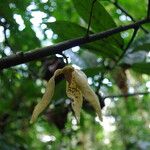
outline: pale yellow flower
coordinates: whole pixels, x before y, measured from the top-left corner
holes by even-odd
[[[46,90],[41,101],[35,106],[31,119],[31,123],[35,122],[35,121],[39,115],[49,104],[53,96],[55,87],[55,79],[58,75],[63,74],[67,82],[66,85],[66,93],[68,97],[72,100],[72,107],[75,114],[76,119],[79,121],[80,119],[80,113],[83,101],[83,97],[90,103],[95,110],[100,120],[102,121],[101,109],[98,97],[89,85],[87,81],[87,77],[86,76],[81,70],[75,69],[71,66],[65,66],[64,68],[56,70],[54,74],[50,79],[47,84]]]

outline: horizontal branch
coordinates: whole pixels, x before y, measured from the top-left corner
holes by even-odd
[[[134,29],[138,27],[143,24],[150,23],[150,19],[144,19],[139,21],[138,21],[134,23],[128,25],[122,26],[107,30],[108,31],[101,32],[94,34],[92,34],[87,37],[81,37],[69,40],[62,42],[59,43],[55,45],[49,46],[43,48],[39,48],[34,50],[23,53],[24,52],[19,52],[13,55],[6,57],[0,59],[0,70],[24,63],[26,63],[35,60],[40,59],[47,56],[56,54],[60,54],[61,52],[73,47],[78,46],[92,42],[105,38],[106,38],[112,35],[120,32],[125,31],[129,29]]]
[[[115,98],[128,97],[140,95],[146,95],[150,94],[150,92],[137,92],[135,93],[122,94],[118,95],[111,95],[103,97],[103,99],[109,98],[113,98],[111,99]]]

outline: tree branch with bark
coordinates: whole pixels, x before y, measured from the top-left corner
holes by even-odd
[[[0,59],[0,70],[11,67],[21,64],[25,63],[45,57],[50,55],[59,54],[68,49],[73,47],[78,46],[99,40],[103,39],[118,33],[131,29],[135,29],[146,23],[150,23],[150,19],[148,18],[141,20],[131,24],[114,28],[110,29],[106,31],[101,32],[89,35],[90,36],[81,37],[65,41],[54,45],[41,48],[40,48],[26,52],[25,53],[20,51],[20,52],[17,53]]]

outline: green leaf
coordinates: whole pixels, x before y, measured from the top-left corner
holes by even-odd
[[[112,18],[106,10],[100,3],[99,1],[96,1],[93,8],[92,16],[91,27],[93,30],[94,31],[98,32],[107,30],[108,29],[116,27],[116,25]],[[73,0],[74,5],[76,9],[79,14],[87,24],[89,23],[90,13],[93,0]],[[109,36],[109,41],[114,44],[120,48],[122,48],[123,44],[123,40],[120,35],[121,34],[117,34],[110,37]]]
[[[149,53],[150,49],[150,43],[142,43],[144,44],[137,46],[136,49],[135,47],[133,51],[148,51]]]
[[[83,72],[89,77],[95,77],[93,76],[100,74],[98,73],[104,72],[105,68],[102,66],[98,66],[100,67],[95,67],[84,69]]]
[[[149,52],[150,50],[150,34],[145,34],[145,35],[141,37],[136,40],[134,40],[136,41],[132,43],[132,46],[133,52],[138,51],[145,51]]]
[[[138,51],[136,52],[128,53],[125,57],[124,55],[123,62],[123,63],[132,65],[133,64],[143,62],[146,60],[147,54],[146,52],[142,51]]]
[[[86,35],[86,31],[87,31],[85,28],[78,25],[74,23],[67,21],[58,21],[51,23],[47,23],[48,28],[51,28],[56,35],[57,33],[58,37],[57,42],[58,42],[75,38],[80,37],[82,37]],[[114,59],[121,54],[121,53],[120,49],[115,46],[110,44],[112,43],[107,40],[100,40],[102,41],[98,41],[83,45],[81,47],[85,49],[92,50],[91,52],[93,52],[97,54],[102,55],[104,57],[108,57]]]
[[[146,7],[147,3],[146,2],[148,1],[140,0],[137,1],[133,0],[128,1],[124,0],[120,0],[118,1],[121,7],[122,6],[130,15],[131,13],[133,17],[134,16],[135,19],[138,20],[142,18],[143,18],[143,15],[144,17],[147,11]]]
[[[131,66],[131,70],[132,69],[137,72],[140,73],[142,73],[150,75],[150,61],[149,63],[143,62],[141,63],[136,63]]]

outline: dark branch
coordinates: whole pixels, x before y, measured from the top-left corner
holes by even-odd
[[[129,14],[123,7],[119,5],[118,1],[110,1],[119,9],[127,16],[134,22],[136,22],[136,20],[132,17],[133,16]],[[147,31],[144,27],[140,26],[140,27],[145,33],[149,33],[149,31]]]
[[[132,36],[126,47],[121,55],[115,64],[115,67],[117,65],[124,56],[126,53],[126,52],[132,43],[136,35],[139,28],[135,28]]]
[[[109,98],[113,98],[111,99],[115,98],[128,97],[140,95],[149,95],[150,93],[150,92],[139,92],[135,93],[131,93],[125,94],[115,95],[111,95],[103,97],[103,99]]]
[[[130,48],[131,45],[135,38],[139,28],[140,27],[136,28],[135,28],[132,36],[125,49],[126,51],[129,47]]]
[[[62,42],[59,43],[55,45],[49,46],[43,48],[39,48],[31,51],[25,52],[27,53],[20,52],[16,54],[0,59],[0,70],[24,63],[26,63],[35,60],[40,59],[47,56],[56,54],[60,54],[61,52],[66,50],[75,46],[81,46],[81,45],[96,41],[101,39],[106,38],[117,33],[131,29],[134,29],[138,27],[143,24],[150,23],[150,19],[145,19],[138,21],[134,23],[128,25],[122,26],[107,30],[108,31],[101,32],[94,34],[88,36],[88,38],[86,37],[81,37],[74,39],[69,40]]]
[[[150,17],[150,0],[148,0],[148,5],[147,16],[148,20]]]

